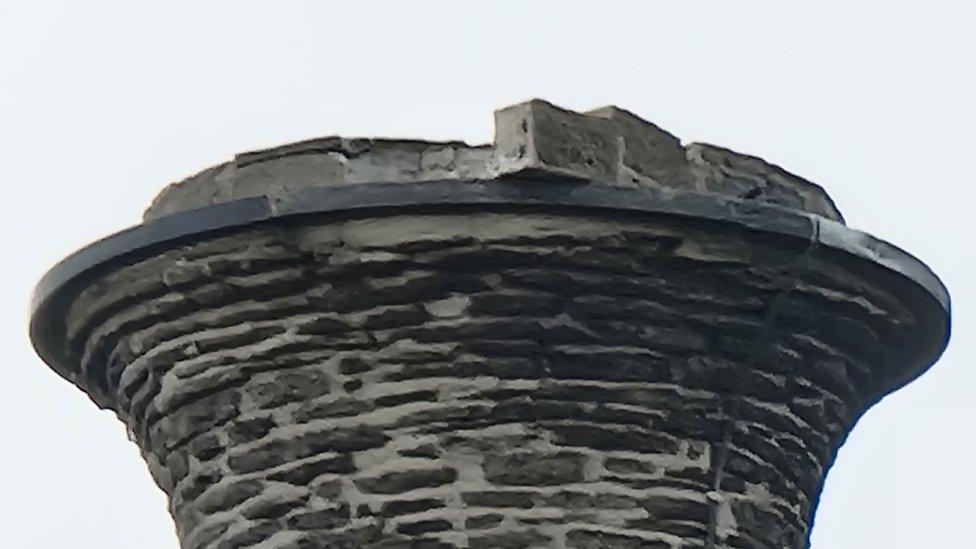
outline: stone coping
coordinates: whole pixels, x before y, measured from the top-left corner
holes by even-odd
[[[496,110],[494,143],[474,146],[459,142],[331,137],[319,138],[237,155],[233,160],[215,166],[165,188],[145,212],[146,221],[185,210],[256,196],[279,200],[307,188],[342,186],[381,182],[415,183],[423,181],[517,179],[537,181],[593,181],[624,188],[674,189],[716,194],[800,210],[843,222],[843,218],[823,188],[764,160],[701,142],[684,145],[672,134],[626,110],[613,106],[582,113],[570,111],[538,99]]]

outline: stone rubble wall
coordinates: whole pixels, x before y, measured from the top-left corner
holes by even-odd
[[[893,375],[886,367],[915,328],[916,319],[872,277],[773,238],[660,219],[640,221],[521,211],[310,221],[303,225],[268,226],[185,245],[108,274],[77,297],[66,318],[71,344],[82,358],[79,385],[109,397],[167,495],[183,548],[193,549],[337,547],[803,548],[824,472],[854,419]]]
[[[598,182],[611,185],[680,189],[766,202],[843,221],[841,214],[821,187],[761,159],[711,145],[696,143],[683,146],[677,137],[621,108],[608,107],[584,113],[570,112],[538,99],[499,110],[495,115],[495,137],[493,145],[470,146],[464,143],[329,137],[238,155],[234,160],[209,169],[163,190],[146,212],[145,219],[154,219],[171,213],[252,196],[283,197],[310,187],[383,182],[412,182],[438,180],[491,180],[501,178],[565,179]]]

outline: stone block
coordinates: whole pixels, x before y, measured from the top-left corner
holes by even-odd
[[[842,217],[821,187],[760,159],[707,144],[683,145],[677,137],[626,109],[610,106],[583,112],[570,111],[537,98],[495,111],[495,136],[491,145],[470,145],[459,142],[326,137],[239,155],[233,160],[166,187],[144,214],[147,220],[187,210],[243,198],[266,197],[275,205],[308,188],[392,182],[457,181],[509,178],[577,184],[590,183],[631,187],[671,188],[695,193],[718,194],[746,201],[759,201],[805,211],[842,221]],[[216,287],[217,293],[228,289]]]

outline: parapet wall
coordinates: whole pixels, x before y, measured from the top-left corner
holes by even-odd
[[[282,197],[312,187],[384,182],[410,182],[444,180],[492,180],[500,178],[519,178],[591,181],[626,187],[668,188],[711,193],[774,204],[844,221],[830,198],[819,186],[760,159],[707,144],[693,143],[684,148],[676,137],[623,109],[609,107],[585,113],[570,112],[538,99],[496,111],[494,144],[473,147],[459,142],[436,142],[372,139],[322,138],[239,155],[232,161],[209,169],[163,190],[146,212],[146,219],[250,196]]]

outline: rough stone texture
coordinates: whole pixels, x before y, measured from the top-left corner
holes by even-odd
[[[327,137],[239,155],[233,161],[213,167],[165,189],[146,212],[146,220],[176,212],[250,196],[282,197],[309,187],[382,182],[514,178],[591,180],[613,185],[684,189],[729,195],[748,200],[756,200],[807,211],[843,222],[841,215],[822,188],[761,159],[706,144],[693,143],[684,148],[675,136],[621,108],[608,107],[585,113],[570,112],[538,99],[499,110],[495,115],[496,131],[493,145],[472,146],[459,142],[435,142]]]
[[[153,255],[126,256],[58,295],[57,316],[39,324],[56,327],[56,344],[70,363],[56,369],[124,420],[159,486],[167,493],[179,538],[186,549],[381,548],[803,548],[824,475],[855,419],[882,395],[904,382],[923,322],[919,307],[883,267],[800,238],[690,217],[584,208],[479,204],[463,211],[382,209],[309,214],[156,244]],[[164,190],[147,213],[150,218],[254,195],[280,199],[314,186],[440,180],[508,179],[506,192],[524,192],[530,178],[538,188],[591,189],[612,193],[633,185],[689,191],[699,201],[733,203],[748,213],[754,200],[809,213],[816,229],[841,217],[821,188],[756,158],[707,145],[689,145],[628,112],[612,107],[580,115],[536,100],[497,112],[495,145],[325,138],[243,155]]]
[[[465,215],[398,216],[273,227],[188,244],[114,272],[79,295],[66,318],[85,381],[112,397],[159,485],[169,496],[180,539],[186,548],[223,547],[803,547],[822,476],[854,418],[895,375],[886,369],[914,328],[912,315],[882,284],[800,248],[755,235],[720,233],[676,222],[488,212]]]

